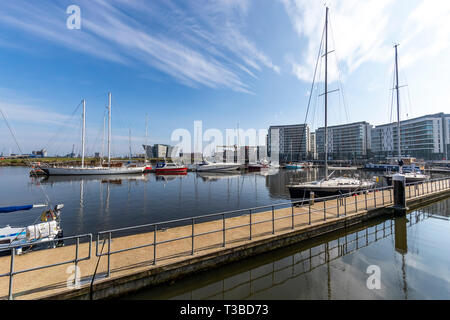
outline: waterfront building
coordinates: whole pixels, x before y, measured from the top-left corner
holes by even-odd
[[[42,149],[37,151],[32,151],[32,156],[37,157],[47,157],[47,151],[46,149]]]
[[[450,155],[450,114],[438,113],[401,121],[400,126],[401,154],[405,157],[414,157],[418,159],[431,160],[447,160]],[[383,160],[389,157],[397,157],[397,122],[375,126],[372,130],[372,136],[371,141],[373,158],[377,160]]]
[[[310,134],[310,141],[309,146],[310,144],[310,149],[308,159],[311,160],[317,160],[317,156],[316,141],[316,134],[317,133],[313,132],[311,133]]]
[[[143,145],[144,150],[146,153],[148,158],[172,158],[172,155],[176,155],[177,157],[179,156],[178,151],[178,149],[179,148],[164,144],[156,144],[152,146],[150,145]]]
[[[371,125],[365,121],[333,126],[328,126],[328,160],[350,160],[367,159],[371,148]],[[325,128],[323,127],[317,129],[315,133],[316,147],[316,151],[318,159],[324,159],[325,148],[324,144],[325,138]]]
[[[298,124],[296,125],[288,125],[270,126],[267,138],[267,152],[270,160],[281,163],[301,161],[302,160],[306,160],[310,151],[310,127],[306,124]]]

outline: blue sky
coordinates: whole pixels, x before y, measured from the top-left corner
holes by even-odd
[[[87,99],[87,119],[88,153],[100,151],[101,132],[108,90],[113,94],[113,151],[116,155],[128,152],[128,131],[131,127],[133,152],[139,152],[145,133],[145,113],[149,118],[149,143],[170,143],[171,133],[178,127],[193,131],[193,121],[203,120],[203,129],[215,128],[220,130],[242,128],[266,129],[271,125],[303,123],[325,15],[323,1],[303,0],[194,0],[190,1],[160,0],[96,0],[44,1],[4,0],[0,9],[0,105],[14,130],[23,152],[47,147],[50,153],[64,154],[80,148],[80,109],[71,116],[81,99]],[[402,89],[402,119],[438,112],[450,112],[447,93],[450,77],[450,18],[450,1],[404,0],[329,1],[331,28],[329,50],[335,50],[329,57],[329,90],[337,88],[339,78],[344,89],[330,97],[329,120],[330,125],[364,120],[376,125],[391,121],[390,102],[394,53],[393,44],[399,42],[400,82],[409,86]],[[18,152],[17,148],[3,121],[0,127],[0,153]],[[313,97],[312,109],[307,121],[313,128],[323,125],[323,102]],[[66,25],[68,5],[78,5],[81,11],[81,29],[69,30]],[[321,81],[313,94],[321,93]]]

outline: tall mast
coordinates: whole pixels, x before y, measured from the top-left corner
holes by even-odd
[[[110,168],[111,162],[111,93],[108,93],[108,102],[109,100],[108,107],[108,165]]]
[[[402,166],[400,165],[401,161],[401,141],[400,120],[400,113],[399,92],[399,88],[398,67],[398,57],[397,50],[398,44],[394,45],[395,51],[395,70],[396,86],[395,86],[397,98],[397,133],[398,155],[399,169],[399,173],[402,173]]]
[[[131,129],[129,129],[129,158],[130,162],[132,158],[131,143]]]
[[[85,99],[82,100],[83,104],[82,121],[83,121],[82,128],[82,160],[81,164],[82,168],[84,168],[85,152]]]
[[[324,92],[325,98],[325,150],[325,179],[328,179],[328,165],[327,161],[328,155],[328,142],[327,121],[327,70],[327,61],[328,47],[327,43],[328,29],[328,7],[326,7],[326,11],[325,30],[325,94]]]
[[[145,144],[144,142],[145,148],[145,164],[147,161],[147,145],[148,141],[147,143],[148,137],[148,115],[146,112],[146,121],[145,138]]]
[[[102,141],[101,158],[101,162],[103,162],[104,154],[104,149],[105,135],[106,119],[106,115],[104,115],[103,122],[103,126]]]

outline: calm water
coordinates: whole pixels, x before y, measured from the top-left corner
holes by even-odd
[[[312,169],[303,171],[273,170],[262,173],[233,174],[189,173],[184,176],[158,176],[154,174],[107,177],[63,177],[33,178],[29,177],[29,169],[22,167],[0,167],[0,206],[44,203],[47,195],[52,204],[63,203],[65,206],[62,212],[61,221],[65,236],[97,232],[112,229],[164,221],[232,210],[259,206],[289,201],[289,194],[286,186],[291,180],[302,181],[313,180],[323,176],[322,170]],[[23,226],[31,224],[39,217],[40,210],[0,215],[0,225]],[[361,176],[367,175],[367,172],[359,172]]]
[[[403,218],[375,220],[365,225],[348,229],[344,232],[338,232],[296,245],[264,254],[190,277],[171,284],[148,289],[126,297],[128,299],[280,299],[288,300],[297,299],[450,299],[450,199],[408,214]],[[380,271],[380,289],[368,289],[366,282],[369,276],[366,269],[372,265],[378,266]]]

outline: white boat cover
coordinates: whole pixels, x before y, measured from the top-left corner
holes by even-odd
[[[26,233],[27,241],[33,241],[49,237],[54,237],[58,234],[57,223],[56,221],[48,221],[50,222],[45,222],[33,225],[27,227]]]

